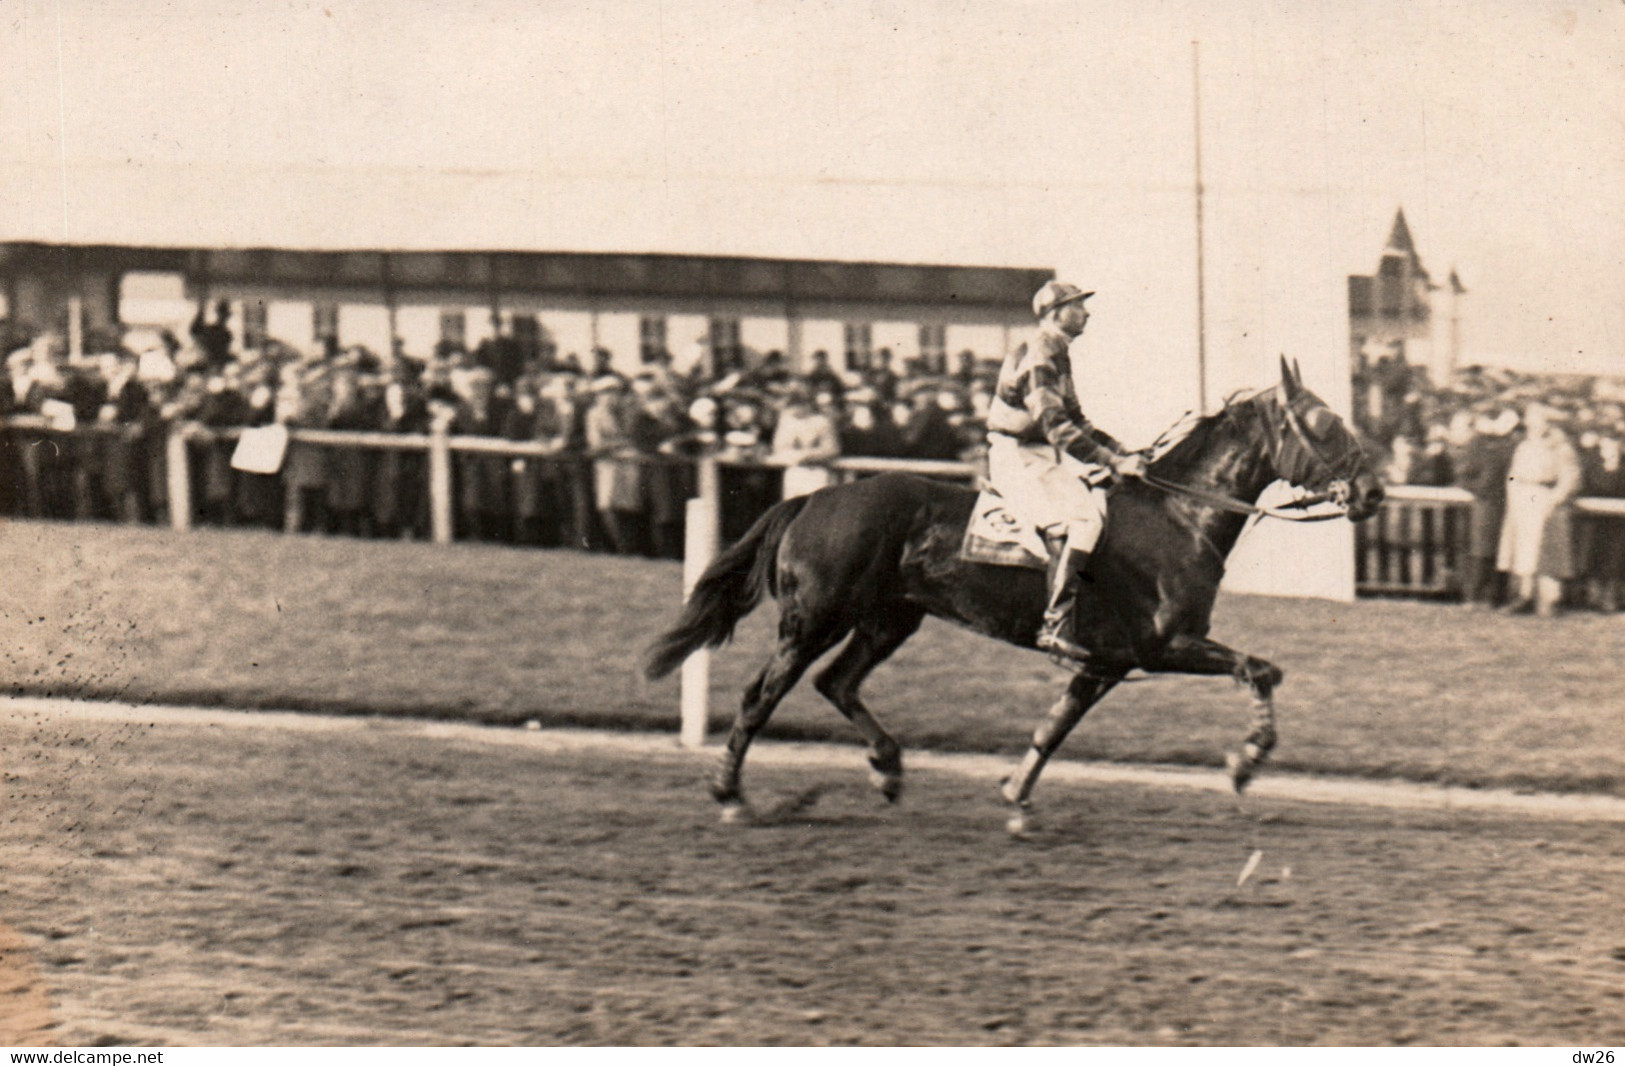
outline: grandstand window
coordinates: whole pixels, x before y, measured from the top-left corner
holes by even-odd
[[[461,310],[443,310],[440,316],[440,345],[451,347],[462,347],[466,346],[467,328],[466,312]]]
[[[267,321],[268,317],[266,300],[261,299],[249,299],[243,303],[243,347],[254,349],[264,349],[268,334]]]
[[[642,362],[647,363],[655,360],[667,351],[667,320],[665,316],[641,316],[639,323],[640,347],[640,357]]]
[[[709,323],[709,340],[713,362],[713,373],[724,374],[743,368],[743,351],[739,319],[728,317],[712,317]]]
[[[928,372],[940,374],[947,372],[946,325],[939,323],[922,323],[918,330],[918,345],[921,364]]]
[[[316,303],[313,307],[313,337],[317,342],[338,341],[339,335],[339,309],[336,303]]]
[[[844,348],[846,364],[851,369],[866,370],[871,368],[873,361],[872,325],[866,322],[860,323],[849,322],[844,325]]]

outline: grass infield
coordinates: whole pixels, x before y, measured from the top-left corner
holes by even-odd
[[[0,522],[2,688],[10,693],[394,716],[425,716],[507,725],[525,723],[677,731],[677,682],[644,683],[635,670],[641,649],[676,616],[681,570],[675,563],[469,545],[454,548],[211,529],[183,535],[144,527]],[[1271,765],[1297,770],[1489,786],[1625,792],[1625,615],[1512,618],[1438,604],[1399,602],[1338,603],[1229,595],[1218,602],[1214,638],[1279,664],[1288,677],[1276,700],[1281,741]],[[1041,657],[932,621],[865,686],[866,700],[907,748],[1017,753],[1061,686],[1062,674]],[[1216,765],[1247,729],[1247,694],[1227,680],[1169,677],[1126,683],[1091,713],[1063,749],[1063,757]],[[769,649],[776,610],[767,604],[741,625],[737,642],[713,658],[713,727],[725,728],[742,689]],[[778,710],[767,736],[856,741],[855,731],[804,682]]]

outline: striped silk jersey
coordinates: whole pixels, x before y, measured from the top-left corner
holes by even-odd
[[[1020,345],[1003,363],[987,419],[988,431],[1007,434],[1023,443],[1046,443],[1085,462],[1104,465],[1123,448],[1115,439],[1093,425],[1084,414],[1076,396],[1068,352],[1069,339],[1058,330],[1040,327],[1030,342]]]

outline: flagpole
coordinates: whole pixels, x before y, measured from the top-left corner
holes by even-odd
[[[1202,155],[1199,41],[1192,40],[1193,73],[1194,153],[1195,181],[1194,185],[1196,240],[1197,338],[1198,410],[1205,413],[1207,409],[1207,356],[1206,347],[1204,194]]]

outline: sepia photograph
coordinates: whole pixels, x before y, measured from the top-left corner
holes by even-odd
[[[192,1062],[185,1049],[1078,1047],[1148,1058],[1180,1049],[1540,1049],[1541,1062],[1611,1063],[1625,1028],[1625,4],[1618,0],[465,0],[0,0],[0,1044],[15,1062]]]

